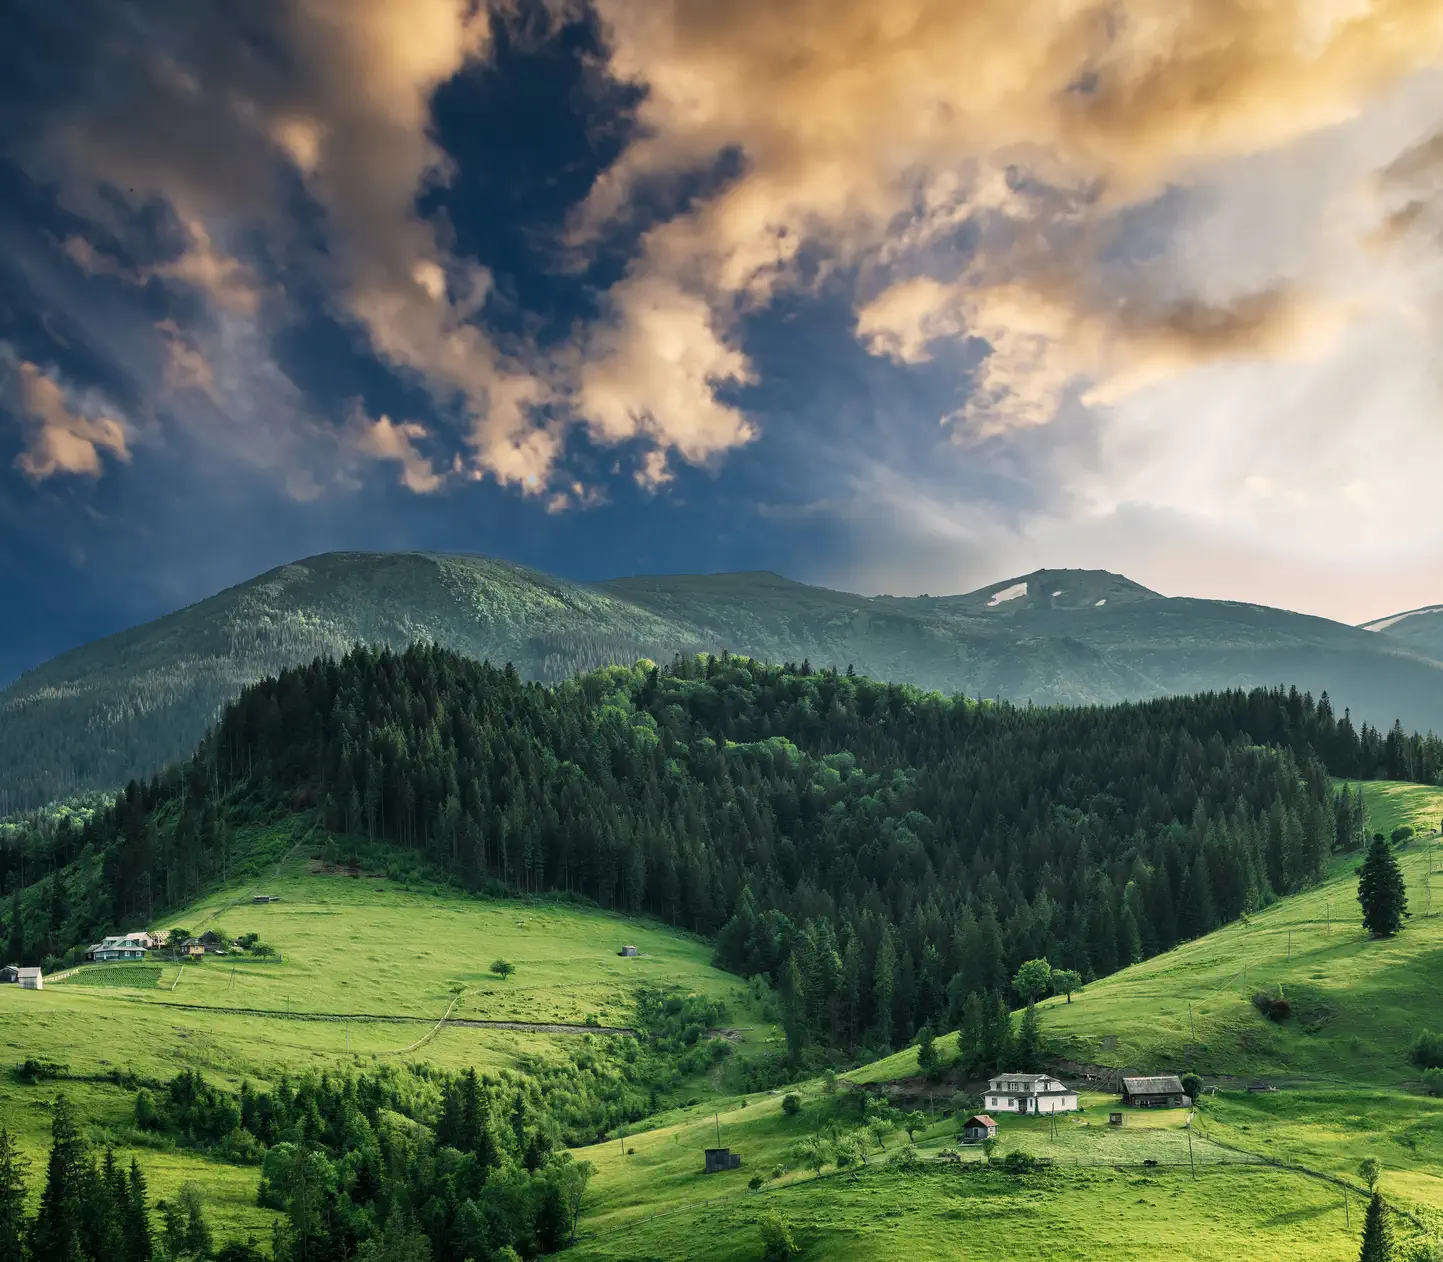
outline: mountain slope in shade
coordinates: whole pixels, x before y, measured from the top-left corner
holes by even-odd
[[[190,751],[223,704],[247,683],[323,653],[338,655],[355,642],[394,645],[433,639],[471,657],[512,662],[526,677],[551,681],[606,663],[727,649],[772,661],[809,661],[928,688],[1042,704],[1086,704],[1239,686],[1297,684],[1374,723],[1443,729],[1443,666],[1386,628],[1381,633],[1256,605],[1169,598],[1106,571],[1042,570],[956,596],[868,597],[806,585],[769,572],[622,578],[588,586],[485,557],[408,553],[331,553],[283,566],[166,617],[64,654],[21,677],[0,694],[0,813],[149,773]]]
[[[1362,629],[1380,634],[1417,653],[1443,660],[1443,604],[1435,604],[1393,615],[1362,624]]]

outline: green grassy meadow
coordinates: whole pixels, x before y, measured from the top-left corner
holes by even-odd
[[[629,1027],[640,986],[672,986],[726,1001],[734,1040],[743,1051],[781,1038],[743,980],[711,968],[707,942],[652,923],[558,902],[478,898],[435,884],[342,874],[310,859],[285,828],[247,841],[258,854],[290,857],[169,917],[152,928],[222,929],[230,937],[253,932],[281,953],[277,963],[231,953],[181,965],[167,960],[87,965],[38,992],[0,986],[0,1066],[34,1058],[62,1063],[74,1075],[102,1078],[115,1070],[163,1080],[188,1067],[234,1089],[243,1080],[272,1083],[279,1074],[407,1062],[486,1071],[515,1067],[521,1057],[557,1053],[587,1036],[587,1017],[604,1027]],[[131,1126],[134,1092],[103,1081],[25,1082],[0,1071],[0,1122],[18,1135],[37,1179],[47,1149],[50,1102],[61,1089],[77,1104],[97,1140],[116,1140],[119,1155],[139,1157],[155,1196],[171,1194],[187,1179],[201,1183],[219,1235],[267,1235],[273,1214],[254,1206],[257,1171],[182,1149],[142,1146]],[[470,1020],[570,1026],[564,1033],[467,1025]],[[509,959],[517,971],[503,981],[488,966],[497,958]],[[715,1093],[702,1077],[687,1089],[700,1097]],[[249,900],[258,890],[280,898],[258,906]],[[617,955],[624,943],[640,948],[636,959]]]
[[[1015,1151],[1052,1159],[1053,1167],[1022,1177],[987,1167],[979,1148],[957,1148],[952,1082],[925,1084],[912,1048],[843,1075],[832,1095],[819,1080],[795,1085],[802,1109],[787,1115],[781,1090],[736,1097],[699,1078],[692,1103],[576,1153],[596,1165],[574,1254],[578,1259],[759,1257],[758,1214],[775,1208],[794,1226],[805,1258],[1235,1258],[1244,1239],[1250,1255],[1307,1259],[1355,1258],[1363,1205],[1355,1172],[1362,1156],[1379,1157],[1389,1198],[1443,1234],[1443,1101],[1426,1097],[1407,1050],[1423,1025],[1443,1026],[1443,846],[1431,832],[1399,848],[1414,915],[1397,939],[1375,943],[1361,930],[1353,856],[1338,858],[1327,882],[1222,930],[1040,1006],[1045,1034],[1082,1093],[1083,1111],[1057,1120],[1003,1118],[994,1162]],[[392,1061],[498,1069],[568,1046],[586,1033],[465,1025],[469,1022],[627,1027],[637,986],[666,985],[725,1000],[739,1056],[777,1047],[781,1036],[746,983],[711,967],[709,944],[650,922],[557,902],[477,899],[445,888],[328,870],[296,851],[278,868],[211,895],[156,926],[257,934],[282,955],[279,963],[232,957],[87,967],[37,993],[0,986],[0,1060],[51,1059],[96,1078],[118,1069],[164,1079],[186,1065],[230,1086],[299,1071]],[[139,1156],[157,1196],[193,1179],[202,1186],[219,1235],[267,1236],[271,1214],[254,1206],[257,1170],[150,1143],[129,1126],[134,1093],[103,1081],[28,1084],[0,1074],[0,1117],[38,1167],[48,1144],[49,1102],[62,1085],[91,1125],[93,1136]],[[794,1169],[797,1141],[827,1131],[841,1098],[844,1129],[862,1087],[883,1088],[932,1118],[915,1136],[917,1167],[889,1164],[909,1143],[899,1130],[856,1171]],[[1122,1127],[1108,1125],[1118,1097],[1105,1087],[1118,1072],[1163,1073],[1198,1071],[1209,1085],[1198,1112],[1128,1110]],[[1369,827],[1432,829],[1443,816],[1443,789],[1369,784]],[[743,1154],[741,1169],[703,1176],[701,1150],[718,1142]],[[1294,1015],[1275,1025],[1249,1002],[1259,989],[1287,996]],[[507,981],[488,971],[498,956],[517,966]],[[1419,1228],[1400,1217],[1399,1238],[1415,1238]],[[1279,1088],[1263,1095],[1245,1091],[1257,1079]],[[955,1050],[955,1034],[937,1040],[945,1059]],[[1347,1212],[1338,1178],[1355,1187]],[[640,958],[619,957],[622,944],[638,945]],[[256,890],[281,901],[253,906]]]

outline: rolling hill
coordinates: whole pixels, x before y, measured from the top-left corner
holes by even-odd
[[[1423,655],[1443,659],[1443,605],[1435,604],[1393,615],[1362,624],[1362,629],[1381,634]]]
[[[1104,571],[1042,570],[958,596],[868,597],[815,587],[767,573],[622,578],[587,586],[490,558],[416,553],[331,553],[278,568],[166,617],[61,655],[15,680],[0,696],[0,814],[88,789],[113,787],[183,756],[243,685],[319,654],[339,654],[356,642],[399,645],[430,639],[472,657],[512,662],[525,677],[552,681],[601,664],[726,649],[773,661],[804,660],[932,689],[1047,704],[1101,703],[1222,688],[1286,683],[1331,696],[1336,707],[1377,724],[1443,729],[1443,646],[1403,634],[1424,625],[1422,613],[1376,632],[1262,606],[1164,596]]]

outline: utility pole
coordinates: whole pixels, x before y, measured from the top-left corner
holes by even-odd
[[[719,1110],[718,1112],[714,1112],[714,1118],[716,1123],[717,1147],[720,1148]]]
[[[1351,1232],[1350,1211],[1346,1186],[1343,1190],[1343,1200],[1345,1211],[1345,1222],[1348,1231]]]
[[[1188,1010],[1191,1036],[1194,1043],[1196,1042],[1196,1038],[1195,1025],[1193,1015],[1193,1008],[1191,1003],[1188,1003]]]
[[[1291,958],[1291,927],[1288,931],[1287,948],[1287,957],[1290,962]]]
[[[1190,1123],[1187,1129],[1190,1165],[1193,1181],[1197,1179],[1193,1150],[1191,1125]]]

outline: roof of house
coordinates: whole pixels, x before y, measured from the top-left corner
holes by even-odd
[[[1178,1076],[1156,1076],[1154,1077],[1124,1077],[1122,1081],[1125,1093],[1134,1095],[1163,1094],[1184,1094],[1184,1089]]]
[[[979,1115],[975,1115],[967,1119],[964,1128],[971,1128],[976,1126],[996,1128],[997,1124],[995,1120],[985,1113]]]
[[[42,975],[42,969],[39,967],[25,967],[23,966],[16,969],[19,976],[37,977]]]
[[[1028,1083],[1043,1081],[1055,1081],[1054,1075],[1035,1073],[1002,1073],[993,1076],[991,1081],[1007,1080]]]

